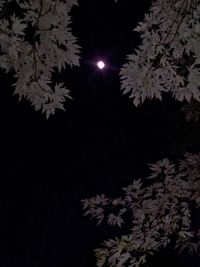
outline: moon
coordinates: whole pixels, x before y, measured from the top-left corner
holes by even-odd
[[[105,68],[105,63],[102,61],[98,61],[97,63],[97,67],[102,70],[103,69]]]

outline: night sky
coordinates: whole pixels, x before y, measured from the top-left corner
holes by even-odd
[[[95,222],[83,216],[80,200],[98,194],[105,193],[110,197],[120,195],[122,187],[127,186],[135,178],[145,177],[148,173],[147,163],[152,163],[165,157],[177,158],[184,149],[195,152],[199,150],[199,142],[192,139],[185,124],[183,115],[180,111],[181,103],[174,101],[169,95],[165,95],[162,103],[156,100],[146,102],[138,108],[134,107],[127,95],[123,96],[120,90],[119,69],[125,61],[126,55],[132,53],[140,42],[139,34],[133,32],[133,28],[143,19],[144,13],[148,11],[150,1],[144,0],[124,0],[115,5],[114,0],[79,0],[80,6],[73,9],[73,33],[77,36],[82,49],[80,66],[72,69],[67,68],[58,79],[65,82],[71,92],[73,100],[66,100],[66,112],[59,111],[47,120],[40,112],[35,112],[29,103],[24,100],[19,103],[17,95],[12,97],[11,76],[0,74],[1,80],[1,129],[2,137],[1,141],[0,220],[0,267],[92,267],[96,265],[92,250],[98,247],[105,237],[111,237],[116,234],[115,230],[104,225],[97,227]],[[166,252],[151,260],[151,267],[161,266],[198,267],[198,259],[184,256],[180,259],[172,253]],[[107,68],[101,71],[96,68],[95,63],[98,58],[104,59],[107,64]]]

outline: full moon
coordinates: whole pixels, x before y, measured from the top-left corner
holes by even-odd
[[[98,60],[97,65],[99,69],[103,69],[105,67],[105,63],[103,61],[99,61]]]

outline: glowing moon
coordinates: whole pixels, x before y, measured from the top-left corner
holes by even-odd
[[[97,65],[99,69],[103,69],[105,67],[105,63],[103,61],[99,61],[98,60]]]

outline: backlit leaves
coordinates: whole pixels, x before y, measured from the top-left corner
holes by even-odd
[[[199,167],[200,159],[200,155],[186,153],[184,158],[177,163],[171,162],[167,158],[150,165],[151,173],[147,180],[142,183],[140,179],[134,180],[132,184],[123,189],[124,193],[121,197],[113,199],[108,198],[104,195],[94,197],[82,201],[83,207],[85,214],[97,219],[98,224],[106,220],[109,225],[123,227],[128,221],[132,226],[127,229],[125,235],[104,241],[103,246],[95,251],[97,259],[97,266],[108,266],[113,267],[118,266],[123,267],[131,267],[140,266],[146,262],[146,257],[153,254],[162,247],[166,247],[169,243],[174,244],[178,252],[186,250],[192,253],[199,251],[200,243],[200,238],[197,238],[199,234],[200,229],[193,228],[191,212],[194,207],[198,208],[200,201],[200,171]],[[146,181],[151,181],[151,184],[146,184]]]
[[[60,109],[64,110],[64,103],[67,98],[71,98],[68,89],[62,84],[53,85],[52,76],[55,71],[61,72],[69,64],[71,67],[79,65],[79,54],[80,48],[76,43],[76,39],[71,32],[71,21],[70,12],[73,6],[78,4],[76,0],[68,0],[64,1],[58,0],[51,1],[43,0],[30,0],[24,1],[20,0],[16,1],[0,1],[0,56],[0,67],[6,72],[14,71],[16,80],[14,84],[14,94],[18,95],[20,99],[23,97],[29,100],[36,110],[40,110],[45,114],[47,118],[54,113],[56,109]]]
[[[128,62],[123,65],[120,72],[121,84],[121,88],[124,92],[129,94],[129,97],[133,99],[133,103],[137,106],[142,103],[147,99],[156,98],[162,100],[162,92],[170,92],[179,101],[187,100],[189,102],[191,99],[200,100],[200,92],[199,88],[200,76],[199,62],[200,58],[200,49],[199,45],[200,39],[199,29],[200,9],[200,3],[196,0],[192,1],[178,0],[174,1],[170,0],[165,1],[161,0],[154,0],[148,14],[145,14],[143,22],[139,22],[137,26],[134,30],[141,34],[142,42],[138,49],[131,55],[126,58]]]

